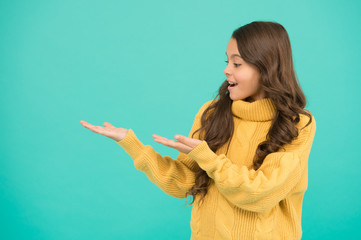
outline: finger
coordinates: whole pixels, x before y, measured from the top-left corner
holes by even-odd
[[[182,135],[177,134],[176,136],[175,134],[175,139],[176,139],[180,142],[192,148],[196,147],[196,145],[197,147],[199,143],[200,145],[201,140],[187,137]]]
[[[152,136],[154,137],[154,141],[158,142],[164,145],[175,148],[178,146],[178,147],[180,146],[176,144],[179,143],[173,140],[170,140],[164,137],[154,134]]]
[[[162,144],[176,149],[183,146],[185,144],[179,144],[180,142],[168,139],[164,137],[154,134],[152,136],[154,137],[154,141],[155,141]]]
[[[191,139],[182,135],[177,134],[174,138],[180,142],[184,143],[184,144],[188,145],[192,143]]]
[[[117,128],[115,127],[111,124],[109,122],[105,122],[102,124],[106,127],[111,128]]]
[[[82,120],[79,122],[83,125],[82,126],[86,127],[93,126],[91,124],[86,122],[87,121]]]
[[[91,124],[84,121],[83,121],[82,125],[87,128],[93,132],[98,133],[103,135],[108,131],[103,127],[99,126],[95,126]]]
[[[166,146],[173,148],[181,152],[186,153],[190,152],[192,149],[192,148],[184,144],[177,141],[170,140],[160,136],[154,134],[154,136],[158,136],[159,137],[155,137],[154,141],[155,141]]]
[[[91,124],[84,121],[83,120],[82,125],[87,128],[92,130],[99,129],[99,126],[96,126]]]
[[[97,126],[91,126],[87,128],[96,133],[98,133],[104,135],[106,131],[105,130],[103,127]]]
[[[160,143],[165,144],[169,144],[169,142],[170,140],[164,137],[154,134],[152,135],[154,138],[154,140]]]
[[[88,123],[86,121],[82,120],[80,122],[82,125]]]
[[[81,126],[88,127],[95,126],[83,120],[82,120],[79,122],[83,125]]]
[[[165,140],[169,140],[166,138],[155,134],[151,135],[155,138]]]

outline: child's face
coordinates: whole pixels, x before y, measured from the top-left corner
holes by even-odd
[[[232,82],[237,84],[237,85],[228,89],[230,93],[230,97],[233,101],[241,99],[244,100],[248,97],[247,101],[252,102],[264,98],[264,94],[263,90],[261,90],[259,82],[260,75],[258,69],[252,65],[246,63],[241,57],[238,51],[236,39],[231,38],[227,46],[227,50],[226,52],[228,64],[224,71],[228,81]],[[236,56],[232,56],[235,54]]]

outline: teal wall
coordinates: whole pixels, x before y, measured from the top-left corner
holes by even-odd
[[[119,145],[109,138],[96,134],[81,126],[80,119],[99,126],[106,121],[118,127],[132,128],[142,142],[153,147],[159,153],[177,158],[178,152],[153,141],[152,133],[171,138],[176,134],[188,135],[195,114],[202,104],[215,97],[219,86],[224,81],[225,49],[233,30],[254,20],[276,21],[282,24],[288,32],[291,40],[296,71],[308,101],[306,108],[312,112],[317,122],[317,130],[309,161],[309,187],[305,195],[302,218],[303,239],[361,239],[360,172],[361,166],[359,146],[361,131],[360,82],[360,1],[280,1],[159,1],[31,0],[1,0],[0,5],[0,96],[1,100],[0,189],[0,239],[18,240],[49,239],[53,240],[74,239],[190,239],[190,207],[184,208],[185,199],[177,199],[167,195],[150,182],[143,173],[135,169],[132,160]]]

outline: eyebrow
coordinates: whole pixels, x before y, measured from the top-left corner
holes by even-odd
[[[241,56],[237,54],[234,54],[230,56],[232,57],[230,58],[237,57],[241,58]],[[225,53],[228,58],[226,51]]]

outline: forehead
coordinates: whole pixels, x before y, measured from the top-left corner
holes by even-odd
[[[232,58],[237,58],[242,59],[240,55],[236,53],[237,54],[233,54],[229,57]],[[225,53],[228,58],[227,52]]]
[[[240,58],[241,60],[241,57],[239,53],[236,40],[233,38],[231,38],[227,45],[227,49],[225,54],[227,55],[227,58],[230,54],[230,58]]]

